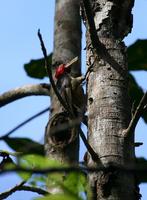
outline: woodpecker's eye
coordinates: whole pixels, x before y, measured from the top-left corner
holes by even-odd
[[[65,69],[65,64],[63,64],[59,65],[56,69],[55,73],[55,77],[58,79],[63,73],[64,75]]]

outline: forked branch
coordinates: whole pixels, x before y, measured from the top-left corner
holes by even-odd
[[[126,137],[134,133],[136,126],[140,118],[144,112],[147,108],[147,91],[142,98],[138,106],[137,107],[135,112],[131,120],[127,129],[125,130],[124,131],[124,136]]]
[[[25,186],[24,183],[25,185],[25,181],[22,181],[22,182],[10,189],[0,194],[0,199],[5,199],[17,191],[29,191],[37,193],[41,195],[44,195],[49,194],[48,192],[40,188],[29,186]]]

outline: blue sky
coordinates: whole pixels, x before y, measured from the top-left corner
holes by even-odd
[[[10,0],[12,1],[2,0],[0,10],[0,23],[1,27],[0,42],[0,71],[1,69],[0,78],[0,94],[11,89],[17,87],[27,84],[33,84],[43,82],[48,82],[48,79],[40,80],[30,78],[24,73],[23,64],[30,61],[28,60],[42,57],[42,53],[40,49],[40,45],[37,36],[37,31],[40,27],[49,54],[53,48],[53,30],[54,8],[54,0],[30,0]],[[42,110],[49,104],[49,97],[29,97],[17,101],[0,109],[1,129],[0,135],[4,134],[9,130],[38,111]],[[129,45],[133,43],[137,38],[143,39],[147,38],[147,17],[147,0],[136,0],[135,6],[133,10],[134,16],[134,25],[132,33],[125,39],[126,44]],[[27,136],[43,143],[44,128],[47,122],[48,116],[48,112],[14,133],[13,136]],[[136,153],[137,156],[143,156],[147,158],[146,152],[147,150],[147,136],[146,138],[147,127],[141,119],[136,129],[136,141],[144,142],[143,147],[137,148]],[[4,191],[18,183],[20,180],[17,176],[13,175],[0,176],[0,192]],[[144,90],[147,90],[147,72],[141,71],[143,72],[134,72],[137,81]],[[22,200],[26,199],[31,200],[35,195],[31,193],[29,195],[25,192],[17,192],[7,199],[10,200]],[[147,184],[141,184],[141,191],[143,194],[143,200],[147,199]],[[8,147],[2,142],[0,142],[0,149],[8,149]],[[83,50],[83,67],[84,65],[85,52]],[[84,147],[82,146],[81,158]],[[84,46],[84,39],[83,42],[83,47]]]

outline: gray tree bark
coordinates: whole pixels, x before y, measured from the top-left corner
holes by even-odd
[[[128,126],[131,115],[129,99],[128,95],[127,58],[126,48],[123,39],[131,30],[132,26],[132,17],[131,10],[133,6],[133,1],[131,0],[116,1],[102,0],[91,0],[91,6],[98,36],[101,45],[96,48],[100,48],[97,52],[91,43],[91,34],[89,24],[87,27],[87,58],[88,66],[92,67],[92,71],[89,76],[87,84],[88,98],[88,140],[90,144],[99,157],[99,163],[95,163],[88,153],[87,160],[87,166],[102,166],[107,167],[111,165],[118,166],[124,166],[133,163],[135,155],[134,154],[134,136],[126,139],[124,136],[124,131]],[[131,174],[121,171],[113,171],[109,170],[107,171],[101,171],[98,173],[93,173],[89,175],[89,181],[93,191],[92,199],[103,200],[118,200],[131,199],[129,200],[137,199],[137,193],[135,189],[134,176]]]
[[[80,68],[81,62],[81,23],[79,11],[79,0],[56,0],[55,14],[54,37],[54,41],[53,62],[52,60],[53,67],[55,67],[62,63],[67,63],[75,57],[78,56],[78,61],[72,66],[71,73],[73,77],[79,76],[81,72]],[[46,129],[45,140],[45,151],[47,156],[62,162],[63,163],[76,164],[79,159],[79,137],[74,133],[73,129],[69,129],[65,131],[56,131],[55,133],[51,133],[50,129],[51,123],[56,129],[56,125],[60,124],[57,122],[63,121],[66,123],[69,119],[66,114],[62,112],[62,107],[58,100],[53,91],[52,90],[51,99],[51,117],[48,124]]]

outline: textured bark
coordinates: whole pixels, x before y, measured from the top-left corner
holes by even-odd
[[[4,106],[12,102],[25,97],[30,96],[36,95],[41,96],[39,95],[49,96],[50,94],[50,85],[43,83],[42,84],[34,85],[27,85],[17,88],[14,89],[4,93],[0,95],[0,107]]]
[[[72,75],[75,76],[79,76],[81,72],[80,68],[81,60],[80,61],[81,55],[81,24],[79,8],[80,8],[78,0],[65,0],[59,1],[61,0],[56,0],[56,7],[55,14],[56,12],[55,19],[55,28],[54,35],[55,33],[54,41],[54,45],[53,64],[57,62],[66,63],[70,61],[72,59],[77,56],[79,57],[78,64],[76,63],[74,67],[72,67]]]
[[[75,77],[80,75],[81,53],[81,22],[79,14],[79,0],[56,0],[55,19],[54,42],[53,63],[52,63],[55,68],[59,63],[66,63],[78,55],[78,62],[73,65],[71,73]],[[70,128],[64,131],[57,131],[59,132],[50,131],[53,126],[60,125],[60,121],[64,125],[70,121],[69,117],[64,111],[63,113],[63,108],[60,104],[52,90],[51,101],[51,117],[48,124],[46,129],[45,142],[45,150],[47,156],[58,160],[64,163],[66,162],[74,164],[78,162],[79,156],[79,139],[78,134],[75,133],[74,128]]]
[[[134,160],[134,138],[132,137],[125,139],[123,133],[123,131],[127,128],[130,121],[130,107],[128,94],[127,61],[126,48],[122,40],[130,31],[132,26],[132,18],[131,11],[133,4],[132,0],[115,1],[101,0],[91,0],[91,6],[99,39],[104,49],[99,50],[101,53],[97,56],[91,44],[90,34],[87,30],[87,61],[89,66],[93,66],[93,71],[90,73],[87,85],[88,99],[88,141],[100,158],[99,163],[94,163],[89,154],[87,160],[88,166],[94,166],[98,165],[106,167],[110,165],[120,166],[124,166],[127,164],[132,164]],[[98,173],[89,174],[89,181],[93,191],[93,199],[113,200],[136,199],[137,194],[135,194],[134,176],[121,171],[112,171],[104,172],[102,171]]]

